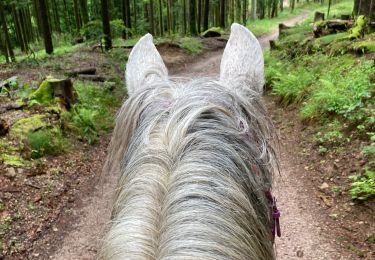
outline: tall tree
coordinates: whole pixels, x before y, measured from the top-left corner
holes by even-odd
[[[191,0],[189,4],[189,12],[190,28],[190,32],[192,36],[196,36],[197,34],[196,14],[196,4],[197,4],[196,0]]]
[[[209,5],[210,1],[209,0],[205,0],[204,9],[203,25],[203,29],[204,31],[208,29],[209,13],[210,6]]]
[[[79,0],[80,14],[81,12],[83,25],[87,24],[89,20],[88,9],[87,0]]]
[[[186,8],[187,8],[186,4],[186,0],[183,0],[183,34],[186,35],[187,33],[187,13]]]
[[[149,6],[150,10],[149,15],[150,13],[150,28],[151,34],[155,35],[155,30],[154,15],[154,5],[153,0],[150,0]]]
[[[257,0],[251,0],[251,18],[252,20],[256,20],[257,18]],[[284,0],[280,0],[282,1]]]
[[[368,1],[362,0],[354,0],[354,4],[353,13],[355,16],[361,15],[365,15],[366,16],[372,21],[374,21],[375,19],[375,0],[366,0]]]
[[[76,28],[78,34],[79,33],[82,25],[81,20],[79,5],[78,0],[73,0],[74,8],[74,15],[76,24]]]
[[[39,11],[42,18],[41,21],[43,35],[46,53],[48,54],[52,54],[53,52],[53,46],[51,33],[51,29],[49,19],[48,12],[46,4],[46,0],[38,0],[39,4]]]
[[[163,36],[164,29],[163,22],[163,7],[162,0],[159,0],[159,19],[160,31],[160,35]]]
[[[171,34],[172,28],[172,24],[171,9],[171,4],[170,0],[167,0],[166,7],[167,5],[167,28],[168,34]]]
[[[10,59],[14,62],[16,61],[14,53],[12,47],[9,35],[8,28],[6,20],[6,18],[4,10],[4,6],[1,0],[0,3],[0,17],[1,27],[2,27],[5,40],[4,41],[4,49],[6,53],[5,57],[10,57]]]
[[[242,17],[243,25],[246,26],[247,16],[248,5],[248,1],[247,0],[243,0],[243,13]]]
[[[103,27],[104,39],[105,49],[108,50],[112,48],[112,42],[111,37],[110,24],[108,0],[101,0],[101,4],[102,20]]]
[[[201,22],[202,18],[201,20],[202,16],[202,0],[198,0],[198,33],[201,33]]]
[[[220,27],[225,28],[225,17],[226,19],[225,10],[226,10],[225,5],[225,0],[220,0]]]

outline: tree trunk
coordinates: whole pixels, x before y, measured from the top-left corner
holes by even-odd
[[[52,54],[53,52],[53,46],[51,34],[50,23],[48,18],[48,14],[46,6],[46,0],[38,0],[39,2],[39,11],[41,15],[41,22],[43,34],[44,41],[46,53],[48,54]]]
[[[163,6],[162,4],[162,0],[159,0],[159,19],[160,31],[160,35],[163,36],[164,29],[163,24],[163,11],[162,13],[163,9],[162,11]]]
[[[167,8],[167,30],[168,34],[171,34],[171,20],[170,5],[170,0],[167,0],[167,4],[166,2]]]
[[[186,0],[183,0],[183,31],[184,29],[183,34],[186,35],[187,33],[187,16],[186,7],[187,9],[186,4]]]
[[[225,0],[220,0],[220,27],[225,28]]]
[[[5,58],[6,63],[10,63],[10,58],[6,47],[6,43],[4,39],[3,40],[3,36],[1,32],[0,35],[0,49],[3,54]],[[1,88],[0,90],[1,92]]]
[[[243,25],[246,26],[247,18],[248,2],[247,0],[243,0]]]
[[[137,12],[138,14],[137,9],[137,5],[136,0],[133,0],[133,12],[134,22],[134,26],[133,28],[136,35],[137,32]],[[129,13],[130,17],[132,16]],[[130,11],[130,6],[129,9]]]
[[[22,52],[25,52],[26,50],[24,43],[24,41],[22,35],[20,23],[18,16],[17,8],[15,4],[12,4],[12,14],[14,26],[16,38],[18,43],[20,47]]]
[[[108,50],[112,48],[111,33],[110,28],[110,24],[108,4],[108,0],[101,0],[102,19],[103,28],[104,38],[105,49]]]
[[[197,34],[196,16],[196,0],[190,0],[189,7],[190,28],[190,32],[192,36],[196,36]]]
[[[366,0],[368,1],[362,0],[355,0],[354,3],[354,5],[353,12],[355,16],[364,15],[371,21],[374,21],[375,19],[375,1],[373,0]]]
[[[79,34],[81,27],[81,20],[79,7],[78,0],[74,0],[74,13],[76,25],[77,34]]]
[[[32,11],[33,15],[35,18],[37,26],[37,31],[38,37],[40,37],[44,34],[43,33],[41,30],[42,26],[41,23],[41,19],[39,9],[39,5],[38,0],[33,0],[33,7]]]
[[[206,31],[208,29],[209,13],[209,2],[210,2],[209,0],[205,0],[204,10],[203,25],[203,31]]]
[[[65,29],[69,28],[68,29],[71,34],[71,26],[72,28],[71,24],[70,15],[68,13],[68,9],[67,5],[66,0],[63,0],[64,8],[64,21]]]
[[[52,11],[54,23],[54,29],[59,33],[61,33],[60,18],[58,11],[59,9],[57,5],[55,0],[52,0]]]
[[[257,0],[252,0],[251,3],[251,18],[252,20],[256,20],[257,16],[257,8],[256,6]],[[282,1],[284,0],[280,0]]]
[[[201,33],[201,26],[202,10],[202,0],[198,0],[198,33]]]
[[[4,7],[2,3],[2,1],[0,1],[0,21],[3,29],[4,37],[5,48],[8,55],[6,56],[9,56],[14,63],[16,61],[14,53],[12,47],[10,39],[7,25],[6,20],[5,12],[4,11]]]
[[[82,20],[83,24],[84,25],[88,23],[89,19],[88,11],[87,0],[79,0],[79,2],[80,12],[82,16]]]
[[[153,0],[150,0],[149,6],[150,8],[150,24],[151,34],[154,35],[155,35],[155,30],[154,15],[154,5]]]

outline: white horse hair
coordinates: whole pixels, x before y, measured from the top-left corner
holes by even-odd
[[[263,57],[261,48],[254,35],[241,25],[232,24],[231,34],[222,59],[219,80],[205,78],[188,81],[169,79],[166,68],[149,35],[144,36],[133,49],[127,65],[126,76],[129,97],[122,107],[118,115],[105,170],[109,172],[121,172],[110,226],[99,254],[99,259],[260,259],[269,260],[275,258],[271,234],[270,206],[264,193],[271,188],[273,170],[277,164],[273,147],[275,138],[274,131],[261,101],[263,82]]]

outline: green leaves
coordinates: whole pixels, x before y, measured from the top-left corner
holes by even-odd
[[[375,171],[373,171],[369,169],[365,169],[365,173],[361,176],[362,175],[355,175],[349,176],[349,180],[353,182],[351,186],[351,190],[350,191],[352,199],[362,200],[366,200],[374,196],[375,194]]]

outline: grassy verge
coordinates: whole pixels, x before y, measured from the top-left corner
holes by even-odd
[[[317,39],[312,36],[311,20],[307,20],[303,24],[287,31],[277,43],[277,49],[265,52],[266,70],[266,79],[272,95],[277,96],[282,106],[294,106],[298,108],[300,119],[315,127],[315,131],[311,140],[320,154],[324,156],[332,154],[338,154],[345,151],[345,147],[355,140],[359,140],[362,144],[358,149],[363,162],[362,170],[349,178],[352,184],[350,191],[351,197],[358,200],[365,200],[375,196],[375,96],[375,83],[373,59],[375,52],[372,47],[375,43],[375,34],[370,34],[361,39],[350,40],[348,32],[328,35]],[[350,1],[343,1],[334,6],[332,10],[336,15],[348,13],[352,7]]]

